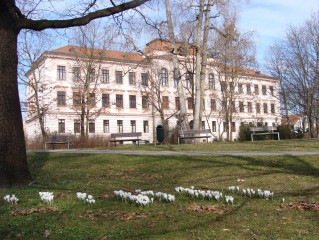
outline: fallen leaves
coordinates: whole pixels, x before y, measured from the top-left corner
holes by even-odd
[[[29,215],[33,213],[39,213],[54,212],[58,211],[58,209],[53,207],[43,207],[41,208],[34,208],[23,210],[17,210],[11,211],[10,215],[11,214],[13,216],[20,215],[25,216]]]
[[[291,209],[297,209],[313,211],[319,211],[319,203],[309,203],[302,201],[300,201],[296,203],[291,203],[287,205],[280,205],[280,207],[286,209],[286,208]]]
[[[187,207],[186,211],[194,211],[202,213],[214,213],[220,215],[224,214],[226,211],[226,209],[223,209],[215,205],[197,205],[196,203],[192,203]]]
[[[82,215],[80,215],[81,218],[86,217],[84,218],[88,218],[93,221],[97,220],[97,219],[102,217],[106,218],[122,220],[122,221],[126,221],[138,218],[144,218],[149,216],[149,213],[142,211],[133,212],[113,211],[105,212],[101,210],[95,212],[91,210],[90,211],[86,211],[86,213]]]

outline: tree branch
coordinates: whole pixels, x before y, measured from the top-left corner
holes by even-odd
[[[88,24],[92,20],[113,15],[127,10],[135,8],[151,0],[133,0],[128,2],[115,6],[96,11],[88,14],[86,16],[75,18],[63,20],[38,20],[24,19],[18,20],[18,25],[20,29],[30,29],[34,30],[39,31],[49,28],[65,28],[69,27],[80,26]]]

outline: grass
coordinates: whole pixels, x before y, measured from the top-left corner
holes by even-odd
[[[137,149],[136,145],[129,144],[121,145],[111,148],[118,150],[133,150],[166,151],[208,151],[216,152],[220,151],[224,152],[243,151],[264,151],[268,152],[283,151],[319,151],[319,140],[317,139],[306,140],[302,139],[297,139],[295,140],[283,140],[279,141],[275,140],[247,142],[216,142],[205,144],[192,144],[170,145],[158,145],[156,146],[148,144],[149,145],[141,145]],[[105,148],[98,148],[101,149],[107,149]]]
[[[306,202],[319,202],[319,167],[318,156],[261,156],[257,157],[229,156],[134,156],[44,153],[28,153],[30,168],[35,181],[30,186],[14,186],[8,189],[0,189],[0,196],[15,193],[20,200],[18,205],[12,206],[0,200],[0,239],[44,239],[46,235],[48,239],[319,239],[319,218],[318,211],[311,211],[286,207],[289,203]],[[233,193],[235,201],[234,205],[228,205],[222,202],[194,199],[175,193],[174,188],[178,186],[189,187],[193,185],[198,189],[211,189],[223,191],[229,186],[238,184],[241,188],[268,189],[275,192],[275,198],[271,200],[244,197]],[[113,190],[134,190],[139,188],[170,193],[177,197],[176,202],[171,204],[155,201],[151,206],[143,208],[120,201],[113,196]],[[41,202],[38,196],[38,191],[53,191],[55,196],[52,212],[44,212],[49,206]],[[75,195],[77,191],[87,192],[93,195],[97,201],[96,205],[90,206],[77,200]],[[220,213],[192,211],[193,206],[201,206],[205,209],[217,209]],[[41,212],[13,216],[12,212],[17,211],[36,209]],[[281,198],[285,198],[285,207],[281,207]],[[244,182],[237,181],[242,178]]]

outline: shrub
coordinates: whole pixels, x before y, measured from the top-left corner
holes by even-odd
[[[242,123],[240,126],[239,131],[239,141],[251,141],[251,137],[249,127],[250,129],[250,126]]]

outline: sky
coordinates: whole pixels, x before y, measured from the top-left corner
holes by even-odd
[[[269,46],[277,40],[284,39],[287,28],[291,25],[294,26],[298,26],[304,23],[313,14],[319,11],[319,0],[249,0],[242,8],[240,23],[240,26],[242,30],[256,31],[256,38],[255,36],[257,59],[260,65],[260,70],[264,69],[263,68],[264,57]]]

